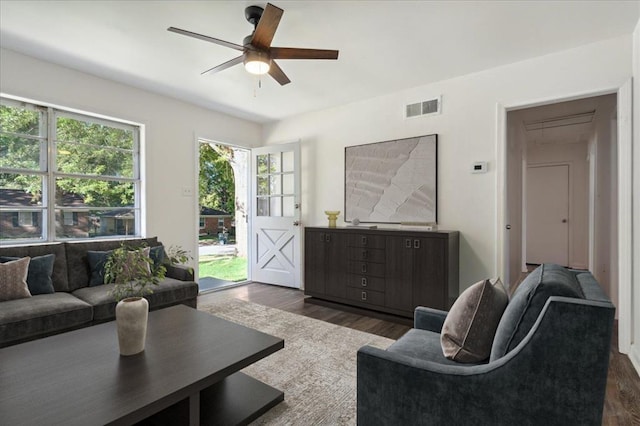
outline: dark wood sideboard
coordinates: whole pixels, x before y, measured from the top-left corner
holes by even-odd
[[[305,294],[315,298],[401,316],[412,318],[416,305],[448,310],[459,294],[459,231],[424,231],[420,230],[306,227],[305,232]]]

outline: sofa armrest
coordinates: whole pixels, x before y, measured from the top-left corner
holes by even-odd
[[[419,306],[414,310],[414,328],[426,330],[438,333],[442,332],[441,331],[448,312],[440,310]]]
[[[193,268],[187,266],[181,265],[177,265],[165,264],[166,270],[166,277],[173,278],[182,281],[194,281],[194,272]]]

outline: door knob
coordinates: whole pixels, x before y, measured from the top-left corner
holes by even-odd
[[[293,224],[295,226],[299,226],[300,224],[300,222],[298,221],[294,221]]]
[[[562,219],[562,223],[567,223],[567,219]]]

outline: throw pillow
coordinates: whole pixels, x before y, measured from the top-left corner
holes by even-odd
[[[55,292],[52,278],[55,259],[55,254],[42,255],[44,256],[31,257],[28,268],[27,283],[29,291],[31,295],[46,294],[52,294]],[[0,263],[4,263],[21,259],[18,257],[12,257],[0,256]]]
[[[160,245],[160,246],[151,247],[150,250],[150,254],[149,252],[150,257],[153,261],[154,269],[157,269],[163,262],[164,264],[165,257],[165,253],[164,246]]]
[[[444,322],[441,334],[441,344],[443,352],[446,358],[462,363],[481,362],[489,357],[495,333],[501,317],[508,303],[508,295],[499,278],[493,281],[487,279],[474,284],[462,293],[452,306]]]
[[[90,274],[89,287],[98,286],[104,284],[104,267],[107,260],[111,253],[111,251],[87,251],[87,256],[90,270]]]
[[[28,266],[29,268],[30,257],[25,257],[20,259],[4,263],[0,263],[0,277],[3,277],[0,281],[0,301],[5,301],[31,297],[27,284]]]

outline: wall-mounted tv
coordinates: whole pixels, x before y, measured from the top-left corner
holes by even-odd
[[[345,147],[345,221],[352,222],[354,218],[363,223],[437,223],[437,134]]]

